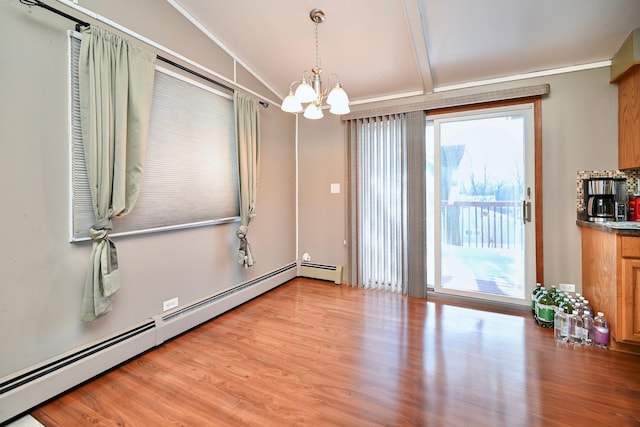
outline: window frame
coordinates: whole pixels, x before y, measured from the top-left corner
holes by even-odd
[[[513,107],[525,104],[533,104],[534,148],[534,204],[535,208],[532,213],[535,217],[535,259],[536,279],[539,283],[544,280],[544,256],[543,233],[543,200],[542,163],[542,95],[535,95],[533,96],[504,100],[441,108],[426,110],[424,115],[440,115],[452,113],[459,113],[472,112],[476,110],[504,107]]]
[[[221,128],[221,132],[230,138],[223,138],[222,148],[228,159],[234,163],[225,170],[225,185],[231,186],[224,190],[226,197],[223,215],[196,221],[186,221],[176,220],[167,225],[141,225],[127,230],[117,226],[131,217],[139,221],[146,221],[146,217],[150,216],[148,211],[134,209],[127,217],[114,220],[114,229],[110,237],[134,235],[230,223],[240,221],[240,199],[239,168],[235,138],[235,129],[233,105],[233,95],[224,93],[210,86],[164,67],[156,65],[156,72],[179,80],[178,86],[184,83],[228,100],[228,108],[223,115],[229,127]],[[77,177],[83,173],[86,181],[86,172],[82,150],[81,133],[79,129],[79,104],[77,93],[77,74],[80,34],[75,32],[70,32],[69,43],[69,165],[70,174],[69,181],[69,242],[78,242],[90,240],[87,229],[95,222],[88,182],[86,182],[86,188],[78,188],[84,183]],[[195,196],[187,191],[180,191],[177,196]],[[217,199],[210,200],[207,206],[211,207],[213,203],[219,203]],[[193,205],[194,200],[190,199],[184,206]],[[188,140],[176,141],[176,147]],[[160,210],[163,206],[159,203],[153,203]],[[140,194],[144,193],[144,180]],[[164,159],[167,163],[176,159]],[[156,217],[163,212],[155,211]],[[215,197],[207,193],[209,199]],[[188,163],[185,169],[191,169]],[[147,205],[146,209],[154,209]],[[148,144],[154,144],[153,139]],[[143,175],[143,180],[149,175]],[[169,174],[161,174],[165,177]],[[211,182],[210,176],[207,182]],[[216,160],[209,154],[211,159]],[[76,77],[74,82],[74,72]]]

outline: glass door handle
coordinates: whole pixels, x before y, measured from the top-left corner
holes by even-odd
[[[522,203],[523,223],[531,222],[531,202],[528,202],[524,200],[523,199]]]

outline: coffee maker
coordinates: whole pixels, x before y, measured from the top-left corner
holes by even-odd
[[[627,209],[627,189],[626,178],[588,178],[583,181],[584,188],[585,218],[588,221],[598,222],[611,221],[625,221]]]

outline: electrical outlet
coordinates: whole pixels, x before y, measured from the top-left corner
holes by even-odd
[[[559,285],[559,290],[565,292],[575,292],[576,286],[575,288],[575,284],[566,284],[562,283],[560,284]]]
[[[178,297],[176,297],[169,300],[164,301],[163,304],[163,312],[169,310],[178,306]]]

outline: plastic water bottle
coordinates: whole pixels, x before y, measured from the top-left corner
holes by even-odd
[[[608,348],[609,342],[609,325],[607,321],[602,312],[598,312],[596,317],[594,320],[593,330],[594,334],[594,343],[598,346],[604,348]]]
[[[584,309],[583,306],[583,305],[580,301],[576,301],[573,305],[574,310],[578,313],[579,317],[582,313]]]
[[[583,322],[582,318],[576,310],[574,310],[569,318],[569,329],[568,333],[569,337],[569,342],[577,346],[582,345],[583,335]]]
[[[590,311],[584,309],[582,318],[583,322],[583,344],[590,346],[594,344],[594,329],[593,331],[594,319]]]
[[[541,283],[536,283],[536,285],[533,289],[531,295],[531,304],[532,314],[535,319],[536,315],[536,307],[537,299],[538,295],[541,291],[543,289]]]
[[[547,328],[553,328],[554,317],[555,313],[555,306],[553,300],[548,292],[542,291],[539,296],[537,300],[536,309],[536,322],[541,326]]]
[[[588,310],[590,313],[592,318],[593,316],[594,318],[594,313],[592,308],[589,302],[590,301],[586,299],[583,301],[584,307],[583,305],[583,310]]]
[[[554,316],[554,337],[557,342],[565,343],[568,339],[568,321],[569,315],[564,311],[562,306],[557,308],[557,310]]]
[[[568,315],[574,310],[571,300],[567,298],[566,298],[560,303],[559,308],[561,309]]]

